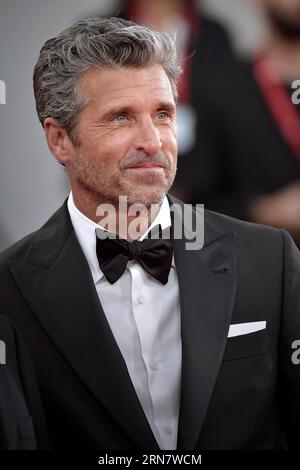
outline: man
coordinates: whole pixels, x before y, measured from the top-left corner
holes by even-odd
[[[256,0],[266,17],[268,27],[267,40],[263,47],[263,52],[250,60],[229,68],[216,63],[209,82],[199,88],[195,75],[195,99],[200,110],[197,130],[197,142],[192,152],[182,164],[177,180],[178,184],[186,194],[186,202],[196,203],[200,200],[210,209],[243,219],[284,228],[289,231],[300,247],[300,108],[293,99],[295,92],[294,81],[300,78],[300,0]]]
[[[139,449],[261,449],[294,448],[298,443],[300,370],[292,359],[294,340],[300,337],[299,293],[300,259],[298,251],[286,232],[242,222],[209,212],[205,213],[205,236],[203,249],[187,249],[190,231],[184,231],[182,237],[175,236],[178,222],[187,226],[183,204],[166,195],[175,177],[177,153],[175,116],[176,82],[179,72],[174,45],[169,36],[124,20],[96,18],[76,23],[43,45],[34,73],[34,87],[38,113],[51,151],[68,172],[72,191],[69,198],[41,229],[22,240],[1,255],[0,284],[1,308],[6,310],[23,331],[33,356],[46,412],[49,431],[55,448]],[[159,239],[147,235],[162,233]],[[131,211],[139,207],[141,216]]]
[[[6,318],[1,316],[0,319],[0,450],[27,450],[44,449],[49,448],[49,443],[45,426],[45,420],[41,404],[38,388],[30,359],[27,351],[19,332],[11,322]]]

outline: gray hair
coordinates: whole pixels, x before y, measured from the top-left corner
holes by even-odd
[[[170,81],[175,100],[177,96],[176,82],[181,70],[177,58],[175,39],[166,33],[158,32],[146,27],[118,18],[95,18],[78,21],[63,31],[56,37],[48,40],[42,48],[34,70],[33,81],[34,91],[38,116],[42,126],[46,117],[53,117],[68,131],[70,136],[75,138],[75,128],[79,112],[88,103],[89,98],[84,95],[79,85],[79,80],[86,71],[92,68],[104,68],[115,69],[122,66],[140,68],[158,64],[163,67]]]

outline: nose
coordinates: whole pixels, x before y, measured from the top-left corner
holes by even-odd
[[[150,118],[140,123],[137,127],[137,134],[135,139],[134,146],[136,150],[143,151],[149,155],[152,155],[160,151],[162,147],[162,142],[161,142],[159,130],[154,125],[151,118]]]

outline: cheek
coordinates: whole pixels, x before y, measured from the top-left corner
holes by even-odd
[[[93,133],[90,134],[88,139],[84,139],[84,142],[82,142],[82,152],[87,159],[97,161],[99,165],[114,166],[123,156],[126,150],[126,146],[128,142],[128,136],[122,135],[119,133],[104,133],[100,134]]]
[[[120,149],[130,147],[131,141],[132,143],[134,132],[133,134],[132,130],[124,127],[125,128],[114,129],[109,132],[103,133],[97,137],[96,141],[99,148],[106,148],[113,151],[117,151]]]
[[[162,135],[162,141],[163,139],[165,149],[170,153],[173,158],[173,159],[177,157],[177,136],[176,129],[170,128],[165,131]]]

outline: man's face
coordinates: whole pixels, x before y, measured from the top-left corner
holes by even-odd
[[[260,0],[264,6],[273,26],[277,29],[279,33],[288,39],[298,39],[300,36],[300,0]]]
[[[127,196],[129,204],[142,203],[148,206],[155,203],[160,203],[174,181],[177,161],[177,146],[174,98],[169,80],[163,68],[157,65],[146,68],[123,68],[111,70],[90,69],[81,79],[81,87],[85,94],[90,97],[90,101],[80,113],[76,130],[80,144],[71,160],[67,165],[70,176],[81,187],[95,195],[99,201],[118,204],[120,195]]]

